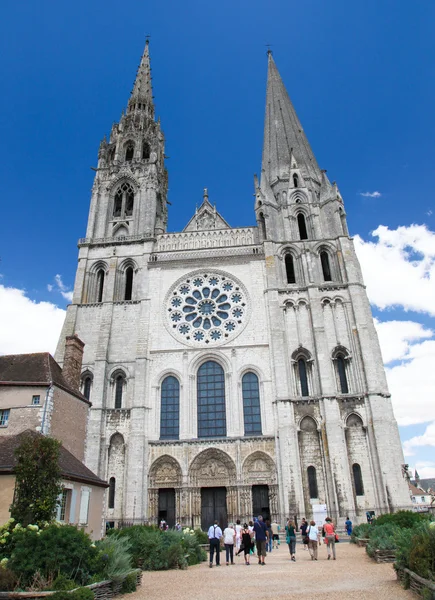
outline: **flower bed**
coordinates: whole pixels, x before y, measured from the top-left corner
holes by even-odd
[[[403,568],[395,567],[397,579],[399,580],[405,589],[409,589],[426,600],[431,600],[435,599],[435,584],[434,582],[423,578],[407,568]]]

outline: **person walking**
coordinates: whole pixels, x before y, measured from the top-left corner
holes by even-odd
[[[216,566],[220,566],[220,543],[222,536],[222,531],[219,525],[217,520],[215,520],[213,525],[211,525],[208,531],[208,535],[210,552],[210,556],[209,567],[212,568],[213,566],[214,553],[216,552]]]
[[[311,560],[318,561],[318,546],[320,537],[319,533],[318,528],[315,521],[311,520],[307,529],[307,533],[309,540],[308,546],[311,558]]]
[[[296,546],[296,534],[295,523],[290,519],[289,519],[285,528],[286,532],[286,541],[288,545],[291,559],[294,563],[296,560],[295,556]]]
[[[266,545],[267,552],[272,552],[272,532],[271,523],[270,519],[267,519],[266,522],[265,522],[268,534]]]
[[[241,544],[241,533],[243,528],[240,523],[240,519],[237,519],[235,528],[236,534],[236,555],[240,554],[239,553],[240,548]]]
[[[273,547],[274,549],[278,549],[279,545],[279,537],[280,525],[275,521],[274,520],[271,524]]]
[[[226,565],[228,566],[231,560],[232,566],[234,563],[234,546],[236,538],[236,532],[234,528],[232,523],[230,523],[223,533],[225,550],[226,552]]]
[[[248,524],[245,522],[241,532],[241,547],[238,553],[240,553],[243,548],[245,562],[246,566],[250,564],[250,553],[252,546],[252,540],[253,532],[249,528]]]
[[[308,541],[307,530],[309,525],[305,518],[302,518],[302,521],[300,527],[301,536],[302,536],[303,548],[306,552],[308,548]]]
[[[347,534],[349,537],[352,533],[353,528],[352,526],[352,522],[349,518],[349,516],[346,517],[345,525]]]
[[[268,533],[267,528],[263,520],[262,515],[259,515],[257,519],[254,523],[255,541],[257,549],[258,563],[263,566],[265,565],[266,548],[266,544],[268,537]]]
[[[332,554],[334,560],[336,560],[336,551],[335,546],[336,538],[335,527],[330,517],[326,517],[324,526],[323,527],[325,534],[325,542],[327,546],[327,555],[328,553],[327,559],[330,560]]]

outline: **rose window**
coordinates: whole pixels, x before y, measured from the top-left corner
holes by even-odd
[[[182,341],[191,345],[218,345],[226,342],[240,333],[246,323],[247,303],[247,295],[242,284],[231,277],[213,272],[202,272],[186,278],[176,283],[168,295],[165,309],[168,327],[172,334]]]

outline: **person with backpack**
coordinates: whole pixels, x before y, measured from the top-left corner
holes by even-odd
[[[245,564],[248,565],[250,564],[250,552],[252,548],[252,541],[253,533],[250,529],[247,523],[244,523],[243,527],[241,531],[241,543],[240,548],[237,554],[238,556],[243,550],[244,554]]]

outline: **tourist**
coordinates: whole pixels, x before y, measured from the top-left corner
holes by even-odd
[[[309,525],[305,518],[302,518],[302,521],[300,526],[300,530],[302,538],[303,546],[303,550],[307,551],[308,547],[308,542],[307,529]]]
[[[251,537],[251,554],[254,554],[255,552],[255,537],[254,524],[252,520],[251,519],[248,526],[250,531],[253,535]]]
[[[182,529],[181,525],[178,521],[175,525],[175,530],[177,531],[181,531]]]
[[[347,534],[349,537],[352,533],[352,522],[349,518],[349,516],[347,516],[346,518],[345,525]]]
[[[257,549],[258,560],[258,564],[265,566],[266,547],[266,543],[268,539],[268,533],[266,525],[263,520],[262,515],[259,515],[257,519],[255,520],[253,528],[255,533],[255,541]]]
[[[224,543],[226,554],[226,565],[228,566],[231,561],[232,566],[234,563],[234,546],[236,538],[236,532],[231,522],[224,530],[223,535],[224,539]]]
[[[235,528],[236,534],[236,550],[237,554],[235,555],[238,555],[240,549],[241,543],[241,533],[243,528],[240,523],[240,519],[237,519]]]
[[[294,563],[296,560],[295,556],[296,546],[296,534],[295,523],[290,519],[289,519],[285,528],[286,532],[286,542],[288,545],[291,559]]]
[[[328,553],[327,559],[330,560],[332,554],[334,560],[336,560],[336,551],[335,546],[336,538],[335,527],[330,517],[326,517],[325,522],[323,528],[325,536],[325,542],[327,546],[327,555]]]
[[[309,539],[308,543],[309,553],[310,551],[311,560],[318,561],[318,547],[320,539],[318,528],[315,521],[311,520],[307,530],[307,534]]]
[[[271,524],[273,547],[274,549],[278,549],[279,545],[279,537],[280,525],[275,521],[274,520]]]
[[[167,523],[163,518],[160,522],[159,527],[160,530],[162,531],[166,531],[169,527]]]
[[[252,546],[252,542],[253,532],[249,528],[248,524],[245,522],[243,528],[241,532],[241,546],[239,552],[240,553],[243,549],[245,561],[245,564],[248,565],[250,564],[250,553]]]
[[[271,523],[270,519],[267,519],[265,523],[267,528],[268,536],[267,542],[266,544],[267,552],[271,552],[272,550],[272,532]]]
[[[211,569],[213,566],[213,562],[214,554],[216,551],[216,566],[220,566],[220,543],[222,536],[222,531],[219,525],[217,520],[215,520],[213,525],[209,527],[208,534],[209,543],[210,551],[210,560],[209,565]]]

